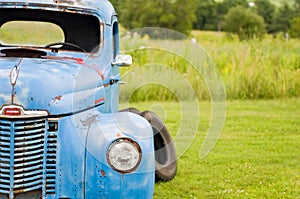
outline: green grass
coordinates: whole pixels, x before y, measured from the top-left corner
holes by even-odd
[[[221,136],[215,147],[208,156],[203,159],[199,159],[199,151],[205,135],[210,119],[210,104],[207,102],[200,102],[200,123],[197,136],[189,148],[178,160],[178,172],[176,178],[169,182],[156,184],[155,189],[154,199],[171,198],[266,198],[274,199],[277,198],[287,198],[296,199],[300,197],[300,98],[283,100],[234,101],[227,101],[227,113],[225,125]],[[151,109],[157,112],[165,119],[169,129],[175,138],[180,122],[181,114],[178,103],[174,102],[146,102],[142,103],[132,103],[131,106],[137,107],[142,110]]]
[[[138,68],[139,72],[135,72],[135,76],[137,80],[150,78],[148,76],[159,74],[163,79],[168,77],[163,75],[166,71],[153,70],[153,65],[160,65],[176,71],[182,77],[187,80],[199,99],[209,99],[210,95],[203,79],[205,72],[205,68],[211,68],[212,64],[205,63],[206,59],[200,60],[200,71],[203,73],[200,75],[194,70],[190,60],[175,54],[182,47],[182,54],[188,57],[205,57],[205,50],[212,59],[216,66],[223,81],[226,92],[227,99],[272,99],[277,98],[300,97],[300,40],[294,39],[287,41],[279,36],[275,38],[267,35],[263,40],[253,40],[240,42],[236,37],[230,38],[224,33],[193,31],[191,37],[195,38],[200,46],[192,46],[192,44],[184,41],[169,41],[137,39],[133,40],[125,40],[122,44],[124,53],[129,49],[135,49],[129,53],[133,55],[134,65],[128,69],[131,70]],[[176,100],[176,94],[186,96],[183,92],[187,90],[177,81],[172,80],[172,92],[166,93],[165,89],[156,87],[131,91],[129,94],[136,92],[134,98],[136,101],[147,100]],[[167,45],[174,51],[162,50],[163,45]],[[130,96],[122,92],[123,100],[127,100]],[[126,68],[123,72],[125,74],[128,70]],[[146,49],[153,46],[157,48]],[[128,88],[132,87],[130,81]],[[134,81],[133,85],[140,82]],[[150,97],[145,100],[145,96]],[[199,47],[203,47],[204,51]]]
[[[196,139],[188,140],[192,145],[178,158],[178,173],[174,180],[167,183],[159,183],[155,185],[154,199],[171,198],[282,198],[300,199],[300,193],[300,98],[286,98],[291,97],[300,97],[300,40],[285,41],[279,38],[273,38],[267,37],[261,41],[240,42],[235,39],[228,39],[223,33],[201,32],[193,32],[193,36],[206,50],[216,63],[224,82],[228,99],[235,99],[279,98],[274,100],[240,101],[228,101],[226,121],[221,137],[212,152],[205,159],[199,159],[199,151],[204,140],[211,118],[211,104],[207,102],[200,102],[200,115],[195,115],[194,107],[185,107],[189,110],[182,111],[190,113],[194,120],[185,121],[185,126],[194,125],[200,117],[199,127],[195,133]],[[143,110],[150,109],[159,114],[166,123],[174,138],[176,138],[182,115],[181,107],[176,101],[182,99],[187,100],[193,98],[189,89],[191,85],[196,94],[198,99],[211,99],[202,79],[195,75],[195,70],[183,59],[171,53],[166,53],[159,50],[146,51],[137,50],[132,52],[134,59],[134,65],[121,73],[132,73],[130,77],[132,81],[122,88],[121,97],[123,101],[146,101],[130,104]],[[29,26],[23,27],[18,25],[9,28],[8,32],[0,31],[0,40],[8,39],[15,40],[11,33],[18,33],[26,28],[38,34],[45,29],[41,27],[33,29]],[[183,84],[171,75],[167,75],[160,69],[164,67],[149,67],[148,63],[154,63],[159,66],[163,65],[172,68],[176,71],[175,77],[184,77],[188,85]],[[160,85],[145,85],[137,88],[131,85],[138,84],[147,76],[163,79]],[[56,40],[61,35],[54,35],[52,30],[46,30],[47,34],[39,34],[37,45],[41,42],[51,43],[48,38]],[[22,38],[23,34],[19,34],[22,41],[32,42],[30,35]],[[138,50],[142,46],[144,41],[134,41]],[[173,41],[168,45],[179,46],[183,44]],[[123,90],[129,87],[128,94]],[[162,41],[150,41],[159,44]],[[153,99],[159,102],[148,102]],[[121,46],[126,50],[126,44]],[[185,133],[190,134],[190,128]],[[122,103],[122,107],[129,106]],[[162,102],[164,99],[171,102]]]
[[[59,28],[59,26],[49,23],[39,22],[30,22],[15,21],[4,24],[1,28],[0,31],[0,38],[1,44],[5,44],[9,45],[10,44],[33,45],[45,45],[56,42],[61,41],[65,40],[64,39],[63,31]]]
[[[181,54],[190,57],[205,57],[205,50],[215,63],[224,83],[227,99],[270,99],[279,98],[300,97],[300,40],[294,39],[287,41],[280,37],[267,36],[262,40],[253,40],[240,42],[236,37],[228,38],[225,33],[193,31],[191,35],[204,50],[199,47],[195,50],[191,43],[182,41],[154,40],[148,40],[136,38],[130,40],[121,38],[121,47],[123,52],[127,52],[128,49],[134,49],[131,53],[133,57],[134,63],[131,67],[122,71],[122,75],[137,68],[139,73],[129,76],[130,80],[127,86],[128,92],[121,91],[121,100],[125,101],[129,99],[134,92],[132,99],[136,101],[157,100],[162,100],[175,101],[179,98],[183,98],[190,99],[194,97],[189,90],[191,87],[198,99],[210,99],[209,90],[203,78],[203,74],[206,66],[211,67],[212,64],[205,64],[203,59],[204,67],[200,68],[201,75],[197,73],[191,64],[191,60],[182,58],[176,54],[176,50],[182,50]],[[0,30],[0,39],[1,43],[17,43],[43,45],[63,40],[62,32],[52,25],[42,23],[33,25],[19,22],[15,22],[15,24],[5,25]],[[158,84],[146,85],[137,90],[135,85],[148,78],[156,78],[154,77],[171,81]],[[177,79],[163,75],[171,71],[159,71],[159,66],[164,66],[174,71],[173,74],[177,73]],[[166,51],[159,49],[163,45],[167,45],[175,51]],[[148,45],[157,46],[157,49],[147,49]],[[184,79],[187,84],[182,85]],[[154,69],[153,69],[153,65],[158,66]],[[179,77],[183,80],[178,81]]]
[[[223,34],[212,33],[216,35],[213,35],[208,32],[198,32],[196,31],[192,34],[197,38],[199,43],[208,51],[208,53],[216,63],[224,81],[226,88],[227,97],[233,99],[252,99],[267,98],[290,97],[300,96],[300,40],[293,40],[287,41],[281,38],[274,38],[270,36],[266,36],[263,40],[253,40],[240,42],[235,39],[229,39]]]

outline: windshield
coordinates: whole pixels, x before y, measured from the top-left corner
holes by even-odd
[[[0,29],[0,41],[1,45],[11,46],[10,45],[16,46],[18,45],[27,46],[45,46],[51,43],[64,42],[65,39],[63,31],[60,27],[55,24],[47,22],[22,21],[12,21],[4,24]]]
[[[98,18],[92,15],[72,12],[67,12],[32,9],[20,9],[2,8],[0,11],[0,40],[2,46],[39,46],[46,46],[52,43],[64,42],[66,43],[73,44],[83,49],[87,52],[91,52],[92,50],[100,45],[100,23]],[[71,45],[63,45],[62,48],[67,47]]]

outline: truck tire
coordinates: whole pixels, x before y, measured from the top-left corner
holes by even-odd
[[[129,107],[131,108],[127,108],[119,111],[120,112],[129,112],[134,113],[138,115],[141,115],[141,110],[140,112],[137,108]]]
[[[177,171],[177,160],[175,147],[173,142],[171,136],[166,127],[159,117],[154,113],[150,111],[144,111],[141,115],[151,124],[153,131],[154,144],[155,152],[155,180],[156,182],[160,181],[164,181],[164,182],[172,180],[175,176]]]

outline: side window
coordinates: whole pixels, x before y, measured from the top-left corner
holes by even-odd
[[[118,24],[116,21],[113,25],[113,46],[114,60],[116,56],[117,56],[119,48],[119,33]]]

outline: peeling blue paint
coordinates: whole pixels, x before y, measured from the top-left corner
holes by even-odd
[[[89,198],[152,198],[154,187],[154,150],[151,126],[145,119],[137,115],[129,113],[118,113],[118,96],[120,76],[119,67],[112,64],[119,49],[113,49],[113,43],[112,36],[117,33],[113,29],[117,23],[117,19],[114,9],[108,0],[88,0],[84,1],[58,0],[46,0],[42,2],[35,0],[22,1],[0,0],[0,16],[3,9],[23,10],[18,15],[26,17],[25,10],[38,10],[42,11],[36,16],[42,15],[44,11],[51,11],[53,21],[53,13],[64,13],[96,17],[100,25],[100,46],[90,53],[81,52],[65,49],[54,50],[49,48],[35,47],[22,47],[0,46],[0,51],[8,48],[11,54],[0,53],[0,161],[0,198],[34,198],[55,199],[70,198],[74,199]],[[141,150],[141,161],[136,170],[121,173],[113,169],[107,162],[107,152],[111,144],[120,139],[129,139],[139,145]],[[15,99],[11,104],[12,86],[10,80],[10,71],[18,62],[20,69],[13,94]],[[34,57],[22,55],[22,49],[40,56]]]

